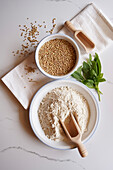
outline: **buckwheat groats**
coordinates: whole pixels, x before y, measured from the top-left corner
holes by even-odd
[[[61,39],[54,39],[47,42],[40,48],[39,53],[39,63],[42,69],[46,72],[51,75],[57,76],[61,76],[66,74],[70,72],[72,70],[75,65],[76,59],[76,53],[74,48],[67,40]]]

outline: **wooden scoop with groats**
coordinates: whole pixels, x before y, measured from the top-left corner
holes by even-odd
[[[70,121],[67,123],[66,124],[64,120],[64,122],[60,119],[61,124],[65,132],[71,141],[77,145],[79,152],[82,157],[86,157],[88,154],[88,153],[85,147],[82,143],[81,141],[82,135],[82,134],[77,122],[76,121],[76,120],[73,115],[72,112],[70,116]]]
[[[92,41],[84,32],[80,30],[76,30],[72,23],[70,21],[66,21],[64,25],[65,25],[66,28],[70,31],[74,33],[74,37],[81,45],[85,50],[87,53],[94,49],[95,45]]]

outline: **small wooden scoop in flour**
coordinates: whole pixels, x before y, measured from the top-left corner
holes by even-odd
[[[80,30],[76,30],[72,23],[70,21],[66,21],[64,25],[65,25],[66,28],[70,31],[74,33],[74,37],[81,45],[85,50],[87,53],[94,49],[95,45],[92,41],[84,32]]]
[[[79,152],[82,157],[86,157],[88,154],[88,153],[85,147],[82,143],[81,140],[82,134],[78,125],[72,113],[71,113],[70,117],[70,121],[69,122],[65,124],[65,122],[63,122],[60,118],[60,121],[62,125],[64,130],[71,141],[77,145]]]

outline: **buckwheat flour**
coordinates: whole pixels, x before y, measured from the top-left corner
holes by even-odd
[[[65,140],[66,137],[60,124],[59,119],[60,118],[64,121],[66,120],[67,122],[68,117],[70,114],[71,112],[74,116],[76,115],[77,120],[79,124],[80,128],[83,134],[87,129],[87,128],[89,117],[90,116],[88,104],[86,100],[82,94],[75,90],[70,87],[66,86],[61,86],[63,87],[53,89],[52,91],[48,92],[41,102],[38,110],[38,114],[41,126],[46,136],[50,139],[58,141],[63,140]]]

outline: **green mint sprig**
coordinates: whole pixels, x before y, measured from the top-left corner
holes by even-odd
[[[101,63],[99,57],[97,53],[95,53],[94,58],[95,59],[92,59],[92,55],[90,54],[89,53],[89,58],[87,62],[84,61],[82,66],[79,67],[71,76],[75,78],[77,80],[81,82],[86,85],[86,86],[90,88],[93,88],[97,91],[99,99],[100,102],[100,94],[102,94],[102,93],[99,89],[99,83],[102,82],[106,81],[104,77],[103,79],[103,73],[101,73]]]

